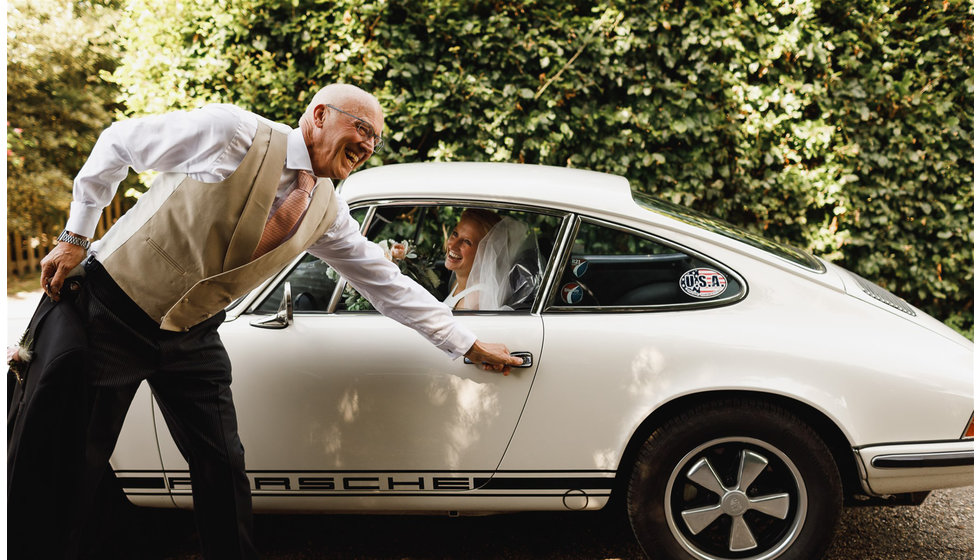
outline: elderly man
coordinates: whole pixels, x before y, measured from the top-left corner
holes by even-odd
[[[197,525],[206,559],[256,558],[251,536],[251,498],[230,390],[231,365],[217,333],[226,305],[260,283],[305,249],[329,263],[383,313],[411,327],[453,358],[464,355],[486,369],[504,372],[521,362],[500,345],[483,343],[456,322],[447,308],[406,277],[359,233],[359,227],[328,179],[345,179],[382,145],[383,113],[377,99],[352,85],[334,84],[318,91],[295,129],[226,104],[115,123],[103,133],[76,179],[70,217],[58,244],[42,262],[41,286],[55,300],[69,273],[84,261],[85,276],[78,300],[88,336],[91,367],[86,373],[91,396],[87,431],[82,504],[89,503],[112,451],[128,407],[140,383],[147,379],[180,449],[190,465]],[[164,172],[136,205],[87,251],[102,209],[108,204],[129,168]]]

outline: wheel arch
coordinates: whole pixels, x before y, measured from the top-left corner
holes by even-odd
[[[656,429],[685,410],[712,402],[740,399],[764,401],[784,409],[811,426],[831,452],[842,482],[845,500],[854,494],[864,494],[851,444],[840,428],[827,416],[812,406],[785,396],[759,391],[708,391],[681,396],[662,405],[650,413],[634,432],[621,458],[617,471],[616,480],[610,502],[623,503],[632,470],[642,445]]]

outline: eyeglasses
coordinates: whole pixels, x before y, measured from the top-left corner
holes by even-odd
[[[379,135],[375,134],[375,130],[373,126],[363,119],[330,104],[326,104],[325,106],[351,117],[355,120],[354,126],[357,132],[364,138],[374,138],[374,144],[373,149],[375,152],[381,150],[385,144],[384,138]]]

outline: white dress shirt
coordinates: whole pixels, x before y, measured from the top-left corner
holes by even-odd
[[[210,105],[200,109],[116,122],[103,132],[74,182],[73,200],[66,230],[89,237],[93,236],[102,211],[111,201],[120,183],[127,175],[130,167],[138,171],[182,172],[199,182],[219,183],[228,177],[241,163],[250,147],[259,121],[288,134],[286,158],[272,212],[295,186],[300,169],[312,172],[312,164],[300,129],[273,122],[231,105]],[[351,217],[347,201],[337,195],[338,211],[334,224],[307,250],[338,271],[383,314],[416,330],[436,346],[455,358],[467,352],[477,337],[456,322],[449,309],[416,283],[401,274],[397,266],[387,260],[382,249],[361,235],[358,223]],[[98,259],[98,242],[91,249]]]

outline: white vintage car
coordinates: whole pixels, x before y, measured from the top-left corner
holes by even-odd
[[[758,559],[819,557],[832,539],[842,505],[870,502],[917,503],[932,489],[973,485],[973,343],[879,286],[807,253],[760,238],[706,216],[636,193],[625,178],[580,170],[509,164],[447,163],[382,166],[357,173],[340,186],[367,238],[382,243],[406,241],[410,249],[402,267],[442,299],[449,287],[443,265],[445,238],[463,208],[489,208],[529,225],[539,255],[515,258],[525,290],[503,310],[455,312],[459,320],[485,340],[500,342],[525,355],[525,366],[504,377],[446,357],[413,331],[373,311],[324,263],[306,255],[230,307],[221,334],[233,361],[233,387],[256,512],[424,512],[450,515],[535,510],[595,510],[610,504],[627,509],[636,537],[651,558]],[[111,463],[129,499],[139,506],[191,508],[189,473],[145,384],[131,410]]]

